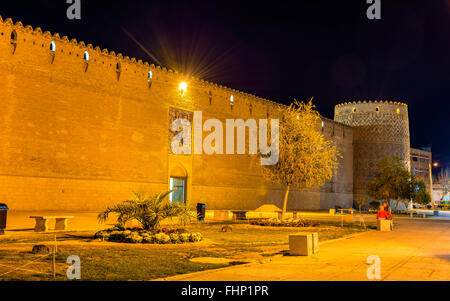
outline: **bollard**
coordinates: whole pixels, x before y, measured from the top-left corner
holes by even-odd
[[[289,254],[295,256],[308,256],[319,252],[319,246],[318,233],[297,233],[299,234],[289,235],[289,242],[290,250]]]

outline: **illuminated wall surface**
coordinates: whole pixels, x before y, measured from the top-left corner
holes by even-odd
[[[14,210],[70,210],[95,211],[130,197],[130,189],[151,193],[169,190],[170,178],[186,178],[186,199],[193,203],[205,203],[209,209],[251,210],[268,203],[281,207],[285,189],[267,182],[261,177],[260,162],[256,156],[244,155],[204,155],[178,156],[170,154],[168,141],[173,136],[169,131],[169,121],[176,114],[188,116],[195,110],[203,111],[203,119],[216,118],[224,122],[228,119],[257,119],[276,118],[281,105],[264,99],[194,78],[186,79],[183,75],[108,51],[54,34],[0,18],[0,83],[1,99],[0,122],[1,155],[0,164],[0,200]],[[358,194],[367,174],[373,171],[376,160],[383,154],[396,154],[409,159],[409,136],[407,106],[398,103],[380,105],[382,112],[375,112],[377,104],[358,104],[356,115],[349,111],[355,105],[337,106],[336,121],[324,119],[324,135],[335,141],[343,157],[338,175],[320,189],[303,192],[295,190],[290,194],[289,209],[326,209],[337,205],[348,207],[352,206],[354,189]],[[189,84],[184,96],[180,97],[179,84],[184,80]],[[382,122],[373,128],[375,120]],[[360,123],[357,119],[366,120],[366,124]],[[149,83],[149,70],[153,76]],[[229,104],[233,94],[233,107]],[[373,112],[361,112],[370,108]]]

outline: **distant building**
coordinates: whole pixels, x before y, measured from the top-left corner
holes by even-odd
[[[435,204],[438,205],[440,202],[445,201],[450,201],[450,194],[444,192],[444,188],[442,185],[438,184],[434,184],[433,187],[433,199]]]
[[[423,180],[427,186],[429,188],[433,186],[431,181],[430,172],[430,164],[432,164],[432,153],[430,148],[420,148],[422,149],[411,148],[410,154],[411,156],[411,172],[419,179]]]

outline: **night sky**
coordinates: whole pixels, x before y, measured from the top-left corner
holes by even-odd
[[[442,163],[450,162],[450,0],[422,0],[418,1],[382,0],[382,20],[368,20],[366,0],[298,0],[294,2],[272,1],[215,1],[82,0],[82,20],[70,20],[66,18],[67,0],[2,0],[0,4],[0,16],[7,18],[63,35],[133,57],[279,102],[289,104],[293,99],[308,100],[314,95],[316,105],[321,114],[332,119],[335,105],[344,101],[363,100],[388,100],[405,102],[409,105],[411,136],[411,146],[416,147],[432,146],[434,158]]]

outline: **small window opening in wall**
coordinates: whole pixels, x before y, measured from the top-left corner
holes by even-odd
[[[271,109],[267,108],[266,116],[268,120],[270,116],[270,110]]]
[[[50,50],[51,60],[51,64],[53,64],[55,58],[56,46],[55,42],[53,40],[50,44]]]
[[[117,62],[116,66],[117,80],[121,79],[120,78],[121,72],[121,66],[120,62]]]
[[[153,74],[151,70],[149,70],[148,75],[148,80],[149,88],[151,87],[153,78]]]
[[[85,51],[84,53],[84,57],[85,63],[84,61],[85,68],[85,72],[87,72],[89,66],[89,62],[90,56],[88,52],[89,51]]]
[[[252,115],[253,108],[252,103],[250,103],[249,108],[250,115]]]
[[[324,132],[324,128],[325,124],[323,120],[321,123],[322,134]]]
[[[13,46],[13,50],[12,53],[14,54],[16,50],[17,46],[17,33],[14,29],[11,33],[11,45]]]
[[[234,105],[234,97],[232,94],[230,97],[230,105],[232,109]]]
[[[400,109],[397,109],[397,115],[400,115]]]
[[[17,41],[17,33],[14,29],[11,33],[11,43],[16,43]]]
[[[352,112],[355,114],[357,111],[356,107],[355,109],[354,107]]]
[[[380,108],[378,106],[376,109],[377,114],[378,113],[380,112]]]
[[[212,91],[209,91],[208,96],[209,94],[209,103],[211,106],[212,102]]]

